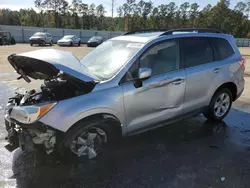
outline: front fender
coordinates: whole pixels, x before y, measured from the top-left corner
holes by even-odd
[[[91,93],[69,99],[61,101],[45,115],[39,121],[58,130],[65,132],[73,125],[80,120],[92,115],[105,113],[106,114],[110,114],[116,117],[121,123],[123,126],[125,123],[124,111],[123,102],[123,95],[121,87],[117,86],[117,87],[96,91]]]

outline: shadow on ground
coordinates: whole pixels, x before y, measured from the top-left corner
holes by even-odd
[[[14,175],[11,177],[16,179],[17,187],[23,188],[32,187],[94,187],[173,187],[183,188],[196,187],[202,188],[205,187],[247,187],[249,183],[250,173],[250,114],[236,110],[232,110],[224,122],[211,122],[207,121],[200,115],[190,119],[132,137],[125,138],[120,145],[101,158],[100,162],[94,161],[86,163],[69,159],[50,158],[38,153],[25,153],[19,150],[15,151],[12,167]],[[221,177],[225,177],[226,181],[221,181]]]

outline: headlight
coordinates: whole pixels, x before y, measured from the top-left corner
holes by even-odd
[[[57,103],[55,102],[53,103],[40,104],[29,106],[17,106],[13,107],[13,108],[10,114],[10,118],[15,120],[21,123],[28,124],[35,122],[37,120],[43,116],[53,108]]]

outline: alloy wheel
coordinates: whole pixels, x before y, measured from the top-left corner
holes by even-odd
[[[229,109],[230,105],[230,97],[228,93],[222,93],[216,100],[214,106],[214,112],[217,117],[221,117],[226,114]]]
[[[107,144],[107,134],[101,129],[97,127],[92,127],[88,129],[87,129],[81,134],[74,139],[70,146],[71,151],[79,157],[84,156],[86,156],[90,159],[94,158],[102,151],[105,144]]]

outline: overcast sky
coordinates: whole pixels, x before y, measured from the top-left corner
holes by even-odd
[[[34,9],[34,0],[0,0],[0,8],[9,8],[13,10],[18,10],[21,8],[29,8],[33,7]],[[178,5],[179,5],[184,2],[188,2],[190,3],[197,2],[201,7],[202,8],[208,4],[208,2],[213,5],[214,5],[219,1],[217,0],[210,0],[208,1],[202,0],[161,0],[153,0],[151,1],[155,4],[153,5],[166,4],[172,1],[173,1]],[[111,11],[111,0],[81,0],[85,3],[89,4],[93,3],[98,4],[103,4],[105,7],[109,15]],[[116,8],[126,2],[126,0],[115,0],[115,6]],[[231,6],[234,7],[239,0],[231,0]],[[68,2],[71,2],[71,0],[68,0]],[[147,1],[149,0],[144,0]],[[244,1],[246,0],[241,0]],[[140,0],[136,0],[138,1]]]

